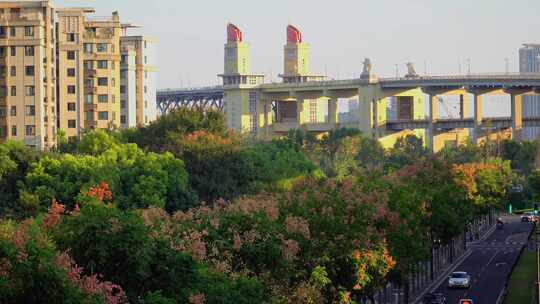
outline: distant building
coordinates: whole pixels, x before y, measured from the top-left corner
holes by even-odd
[[[540,73],[540,44],[524,44],[522,48],[519,51],[519,57],[520,73]],[[540,117],[540,96],[522,96],[522,103],[523,117]],[[540,135],[540,128],[537,127],[523,128],[523,139],[534,140]]]
[[[120,41],[121,49],[121,84],[120,88],[121,96],[121,113],[120,120],[122,128],[129,128],[147,124],[153,121],[157,118],[157,106],[155,102],[156,98],[157,65],[156,61],[155,46],[158,40],[144,36],[123,36]]]
[[[347,104],[348,111],[346,112],[340,112],[338,115],[339,119],[337,120],[341,123],[358,123],[360,120],[360,110],[359,101],[356,99],[351,99],[344,102]]]
[[[56,138],[56,124],[55,71],[54,18],[54,9],[50,1],[1,1],[0,6],[0,142],[9,139],[21,141],[26,145],[40,149],[45,149],[55,146]]]

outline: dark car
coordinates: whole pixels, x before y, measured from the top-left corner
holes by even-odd
[[[423,304],[447,304],[446,298],[445,298],[444,294],[440,293],[427,293],[423,298]]]

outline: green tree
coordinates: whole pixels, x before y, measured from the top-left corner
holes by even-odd
[[[35,214],[39,209],[38,200],[34,199],[28,197],[25,192],[20,192],[23,188],[23,181],[25,176],[31,168],[32,164],[38,161],[46,153],[37,151],[33,149],[25,147],[22,143],[13,141],[8,141],[0,146],[0,217],[6,218],[21,219]],[[19,200],[19,195],[26,196],[26,200]]]

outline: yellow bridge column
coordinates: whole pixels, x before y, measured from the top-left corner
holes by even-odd
[[[523,125],[522,116],[522,96],[518,94],[510,94],[511,98],[511,110],[512,128],[512,132],[514,140],[521,140],[522,138]]]
[[[271,97],[267,95],[263,94],[261,94],[261,98],[263,122],[263,136],[266,140],[270,138],[270,126],[272,123],[271,102]]]
[[[468,115],[468,94],[465,92],[464,94],[460,94],[460,119],[465,119]]]
[[[292,95],[295,100],[296,98],[297,114],[297,123],[299,128],[301,128],[304,123],[305,125],[305,102],[304,98],[301,94],[295,93],[293,94]]]
[[[522,140],[523,125],[522,102],[522,95],[532,91],[531,89],[509,89],[505,89],[504,92],[510,95],[511,103],[511,109],[512,131],[512,137],[516,140]]]

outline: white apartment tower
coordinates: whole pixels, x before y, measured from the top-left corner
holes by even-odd
[[[127,36],[125,35],[121,37],[121,114],[120,119],[122,128],[129,128],[147,124],[157,119],[156,93],[157,89],[156,85],[157,77],[156,47],[157,39],[145,36]],[[128,25],[123,28],[126,29]]]

